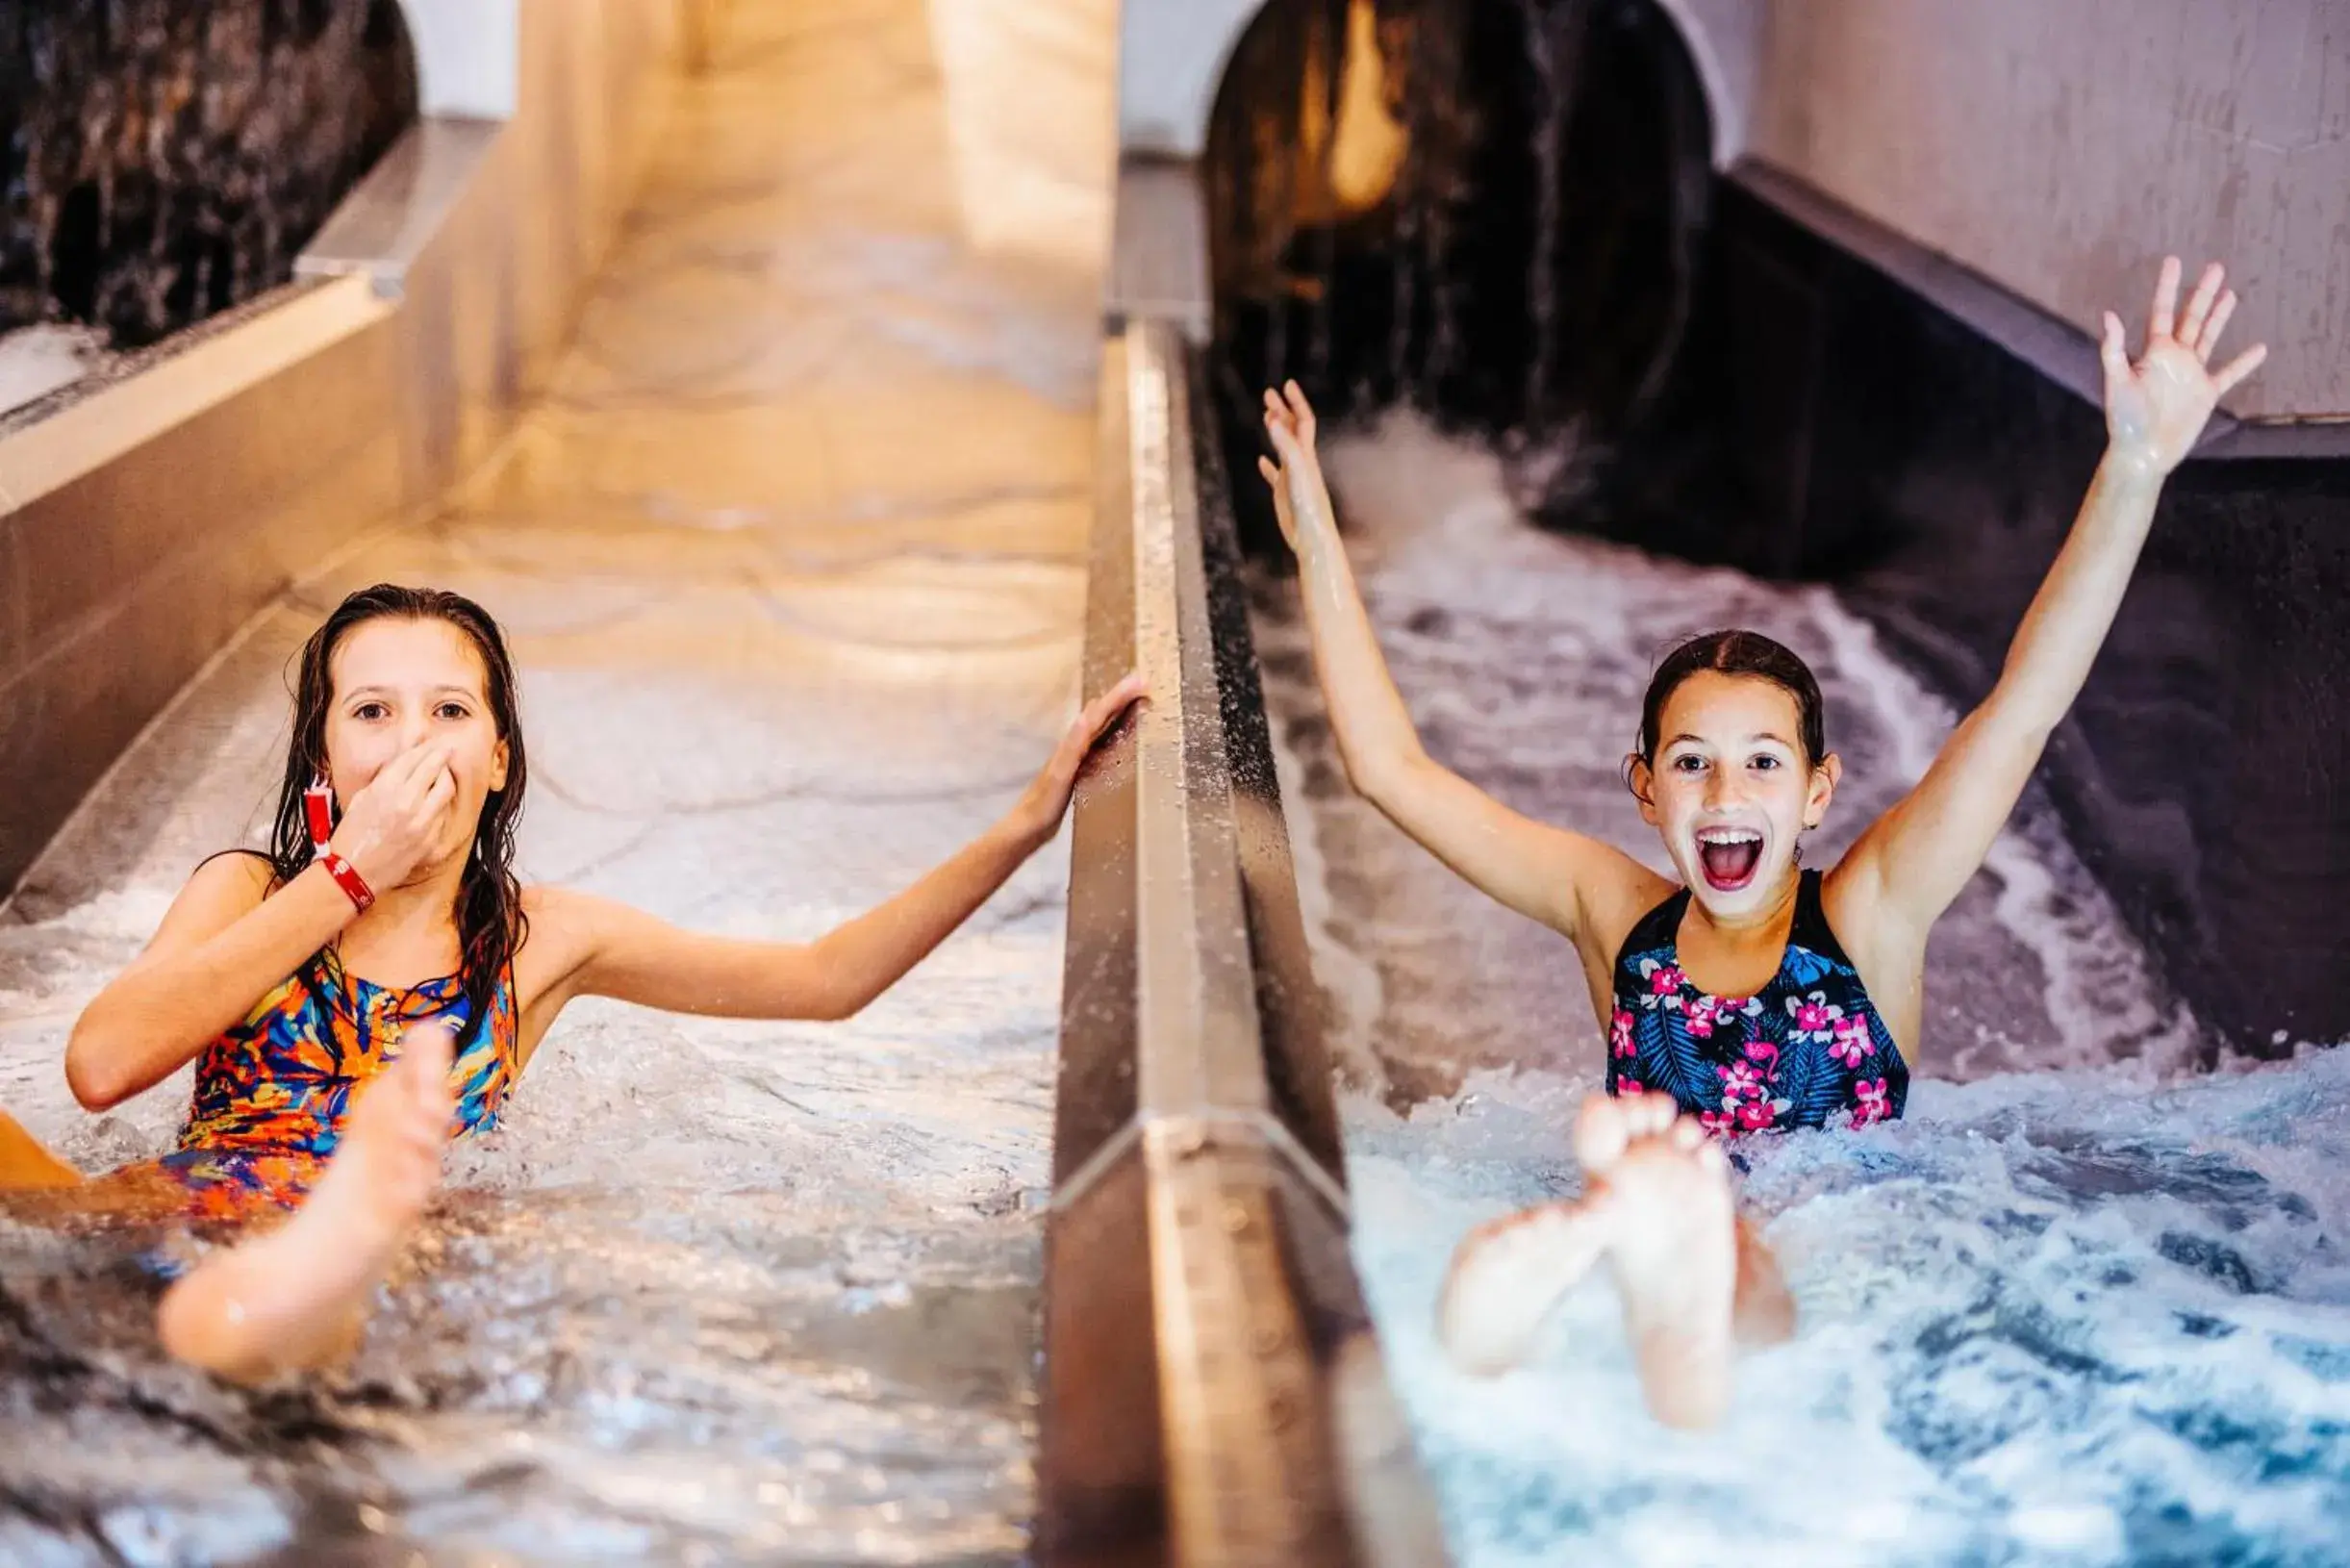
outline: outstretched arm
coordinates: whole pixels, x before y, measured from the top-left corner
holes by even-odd
[[[1591,924],[1600,898],[1642,891],[1655,878],[1629,856],[1602,842],[1530,820],[1503,804],[1428,757],[1383,660],[1337,530],[1332,506],[1315,451],[1315,416],[1295,381],[1266,395],[1266,427],[1280,460],[1260,459],[1260,469],[1271,486],[1283,534],[1300,562],[1303,606],[1315,662],[1344,766],[1354,788],[1406,833],[1484,894],[1574,938]]]
[[[1098,741],[1143,693],[1141,679],[1132,675],[1084,708],[1049,762],[1010,814],[907,890],[811,944],[791,944],[731,939],[686,930],[623,904],[569,890],[547,890],[539,923],[559,929],[576,957],[562,989],[566,995],[601,995],[669,1011],[730,1017],[834,1020],[852,1016],[888,989],[953,932],[1031,855],[1051,838],[1067,809],[1080,769]]]
[[[2219,399],[2263,362],[2266,348],[2258,344],[2214,372],[2208,364],[2236,301],[2217,263],[2207,267],[2183,314],[2177,312],[2181,264],[2171,257],[2162,265],[2141,359],[2131,365],[2119,317],[2107,312],[2102,341],[2110,443],[2074,525],[2013,639],[2000,679],[1987,698],[1959,725],[1919,785],[1865,832],[1834,874],[1885,918],[1920,937],[1979,868],[2036,765],[2053,728],[2072,705],[2116,614],[2151,524],[2162,481],[2189,452]]]

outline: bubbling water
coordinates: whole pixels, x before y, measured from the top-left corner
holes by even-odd
[[[2337,1239],[2350,1222],[2350,1055],[2314,1050],[2286,1064],[2195,1076],[2207,1047],[2037,801],[2029,797],[1931,944],[1924,1071],[1905,1122],[1860,1134],[1805,1132],[1745,1145],[1741,1198],[1786,1266],[1803,1318],[1794,1342],[1746,1360],[1729,1423],[1701,1436],[1668,1432],[1646,1418],[1611,1293],[1596,1281],[1568,1300],[1531,1366],[1490,1382],[1453,1370],[1432,1336],[1435,1294],[1454,1245],[1478,1222],[1580,1190],[1566,1136],[1575,1103],[1599,1087],[1602,1043],[1579,966],[1563,941],[1483,900],[1346,789],[1287,583],[1256,584],[1258,634],[1317,967],[1335,1005],[1358,1263],[1459,1560],[1470,1568],[1562,1562],[1806,1564],[2339,1562],[2338,1519],[2350,1515],[2350,1271]],[[1955,716],[1880,650],[1868,627],[1823,589],[1791,590],[1535,530],[1509,504],[1495,457],[1402,415],[1330,442],[1327,460],[1379,641],[1433,755],[1522,810],[1605,838],[1667,870],[1618,777],[1653,661],[1685,634],[1749,625],[1790,645],[1819,674],[1847,777],[1816,847],[1825,864],[1927,768]]]

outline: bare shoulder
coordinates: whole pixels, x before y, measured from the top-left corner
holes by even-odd
[[[572,888],[535,883],[522,891],[522,910],[527,928],[522,951],[530,955],[535,969],[555,977],[570,977],[617,947],[644,941],[666,928],[658,921],[626,903]]]
[[[271,860],[260,851],[237,847],[215,854],[198,864],[190,874],[186,888],[210,895],[241,898],[257,903],[275,886],[275,867]]]
[[[619,907],[610,900],[574,889],[549,884],[534,884],[522,888],[520,904],[526,925],[525,946],[540,946],[543,954],[575,954],[592,948],[609,911]]]
[[[1863,958],[1897,964],[1913,950],[1922,950],[1922,934],[1909,931],[1901,911],[1886,898],[1881,859],[1858,844],[1821,877],[1821,907],[1830,926],[1850,956],[1867,968]]]
[[[550,1003],[558,1010],[576,991],[581,974],[593,960],[600,945],[600,913],[607,901],[572,889],[535,883],[522,888],[520,903],[524,931],[514,960],[517,986],[528,1008]]]
[[[236,848],[214,855],[197,865],[175,899],[165,924],[190,921],[210,927],[225,924],[257,908],[275,888],[275,869],[270,859],[257,852]]]
[[[272,890],[275,870],[269,860],[256,852],[231,849],[206,859],[191,872],[144,949],[139,962],[157,959],[202,945],[258,908]]]

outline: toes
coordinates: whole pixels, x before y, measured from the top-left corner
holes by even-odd
[[[1628,1123],[1630,1108],[1646,1096],[1633,1096],[1618,1099],[1604,1095],[1592,1095],[1582,1101],[1573,1141],[1578,1159],[1586,1171],[1603,1171],[1615,1163],[1624,1154],[1631,1136]]]
[[[1678,1119],[1670,1129],[1669,1136],[1675,1147],[1685,1151],[1695,1150],[1707,1142],[1707,1134],[1702,1125],[1695,1119],[1683,1116]]]
[[[1593,1270],[1604,1253],[1608,1232],[1598,1222],[1605,1207],[1588,1201],[1549,1204],[1481,1226],[1465,1237],[1453,1256],[1437,1301],[1437,1335],[1455,1365],[1473,1373],[1490,1376],[1523,1360],[1558,1301]]]
[[[1629,1133],[1634,1139],[1655,1137],[1663,1134],[1680,1117],[1678,1102],[1669,1094],[1650,1093],[1638,1097],[1627,1109],[1626,1121]]]

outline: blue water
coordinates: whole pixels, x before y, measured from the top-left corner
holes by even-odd
[[[1453,1371],[1433,1340],[1433,1302],[1453,1246],[1478,1222],[1580,1189],[1566,1135],[1575,1104],[1599,1084],[1601,1045],[1579,972],[1562,941],[1474,895],[1344,790],[1285,589],[1259,584],[1259,624],[1317,967],[1338,1015],[1358,1262],[1458,1560],[1468,1568],[1529,1564],[2319,1564],[2350,1562],[2350,1055],[2310,1048],[2296,1062],[2201,1075],[2202,1035],[2071,854],[2042,803],[2030,798],[1933,944],[1921,1082],[1905,1124],[1859,1133],[1804,1133],[1749,1145],[1740,1200],[1786,1268],[1801,1316],[1794,1341],[1743,1361],[1731,1419],[1710,1434],[1672,1434],[1645,1417],[1612,1292],[1596,1280],[1565,1302],[1531,1365],[1491,1381]],[[1375,620],[1402,688],[1436,755],[1521,808],[1657,856],[1615,776],[1653,656],[1680,635],[1714,624],[1756,624],[1813,659],[1849,772],[1821,846],[1829,857],[1926,767],[1954,716],[1895,665],[1835,599],[1540,533],[1518,519],[1489,458],[1402,421],[1333,443],[1331,465]]]

